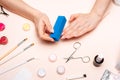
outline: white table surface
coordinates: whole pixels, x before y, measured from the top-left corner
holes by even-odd
[[[0,54],[3,54],[13,47],[22,40],[27,37],[29,39],[8,56],[1,61],[2,62],[12,56],[19,52],[24,48],[31,43],[35,43],[35,45],[20,55],[11,60],[5,64],[0,66],[0,72],[1,72],[10,68],[32,57],[36,57],[39,58],[39,61],[37,60],[32,61],[13,70],[6,73],[2,75],[0,75],[0,80],[14,80],[14,79],[18,72],[19,72],[24,69],[28,69],[31,74],[31,79],[28,80],[65,80],[65,77],[70,75],[75,74],[82,76],[82,74],[87,74],[87,78],[82,79],[85,80],[100,80],[101,77],[106,68],[107,69],[117,74],[118,73],[116,69],[115,68],[116,62],[117,64],[117,59],[120,54],[120,7],[113,4],[112,4],[108,14],[102,21],[96,29],[90,33],[80,38],[64,41],[60,40],[59,42],[55,43],[50,43],[44,42],[38,39],[38,38],[35,31],[34,24],[30,21],[24,18],[12,13],[8,11],[6,12],[8,12],[10,16],[6,17],[7,16],[0,15],[0,22],[4,23],[6,25],[6,29],[4,31],[0,32],[0,37],[4,35],[8,37],[9,41],[7,45],[0,45]],[[55,22],[58,15],[62,15],[66,16],[67,20],[68,20],[71,14],[80,12],[82,13],[86,13],[90,11],[95,1],[96,0],[23,0],[27,3],[33,7],[40,10],[40,11],[45,12],[48,16],[52,25],[54,25]],[[82,45],[79,50],[78,50],[74,56],[89,56],[90,58],[91,59],[89,63],[84,63],[80,60],[71,60],[67,63],[65,63],[64,57],[68,57],[74,50],[73,47],[73,43],[79,41]],[[105,60],[101,67],[95,67],[93,64],[93,60],[94,58],[98,53],[102,53],[104,57]],[[56,67],[60,65],[62,65],[66,68],[65,74],[61,75],[57,74],[56,71]],[[37,72],[39,68],[43,68],[45,69],[47,73],[45,77],[43,78],[38,77]],[[48,60],[48,56],[51,54],[56,54],[57,58],[57,61],[52,63]],[[22,27],[24,23],[28,23],[31,27],[29,32],[28,30],[27,32],[23,31]]]

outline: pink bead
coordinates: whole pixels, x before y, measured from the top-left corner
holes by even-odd
[[[5,29],[5,25],[2,23],[0,23],[0,31],[3,31]]]
[[[8,38],[6,36],[2,36],[0,39],[0,44],[5,45],[8,43]]]

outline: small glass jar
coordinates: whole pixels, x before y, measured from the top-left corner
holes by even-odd
[[[120,0],[113,0],[115,4],[120,6]]]

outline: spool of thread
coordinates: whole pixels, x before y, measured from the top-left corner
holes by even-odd
[[[98,67],[101,66],[101,65],[104,61],[103,55],[102,54],[98,54],[100,55],[96,55],[94,58],[94,61],[93,62],[94,66]]]
[[[54,26],[54,33],[52,33],[51,32],[50,37],[54,39],[54,41],[59,41],[59,40],[61,36],[61,34],[64,28],[66,21],[66,20],[65,16],[58,16],[58,17]]]

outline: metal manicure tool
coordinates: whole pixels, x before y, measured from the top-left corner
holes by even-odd
[[[87,78],[87,75],[85,74],[82,75],[84,76],[71,76],[73,77],[70,76],[66,77],[66,80],[76,80],[80,79]]]
[[[0,61],[3,59],[11,53],[16,49],[28,39],[26,38],[24,39],[18,43],[18,44],[13,47],[8,51],[2,55],[0,55]]]
[[[71,57],[71,59],[81,59],[83,63],[88,63],[90,61],[90,57],[89,56],[85,56],[83,57]],[[65,58],[63,59],[67,59],[69,58]]]
[[[79,48],[80,48],[81,44],[80,42],[75,42],[73,45],[74,50],[75,49],[72,53],[68,58],[63,58],[68,60],[66,60],[66,64],[69,60],[74,59],[81,59],[83,63],[88,63],[90,61],[90,57],[89,56],[79,57],[73,57],[73,56]]]
[[[2,75],[6,73],[19,67],[33,60],[35,60],[34,56],[33,58],[31,58],[19,64],[18,64],[15,66],[6,70],[2,72],[0,72],[0,75]]]
[[[1,11],[0,14],[2,14],[6,16],[9,16],[9,14],[4,11],[3,6],[0,6],[1,8],[2,13]]]
[[[8,59],[2,63],[0,63],[0,65],[2,65],[8,62],[9,61],[22,53],[34,45],[34,43],[32,43],[26,47],[21,51],[15,55]]]

